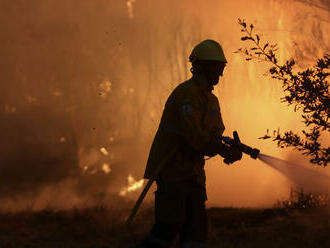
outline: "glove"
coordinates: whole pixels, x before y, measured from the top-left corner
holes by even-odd
[[[241,160],[242,156],[242,152],[238,149],[236,147],[232,147],[228,145],[226,145],[222,147],[222,151],[218,153],[223,157],[224,157],[224,163],[228,164],[228,165],[237,161]]]
[[[218,154],[225,158],[224,161],[226,164],[230,164],[235,162],[236,161],[241,160],[242,156],[242,152],[234,146],[231,146],[222,142],[217,138],[213,137],[209,143],[205,146],[203,150],[204,150],[203,154],[212,157]]]

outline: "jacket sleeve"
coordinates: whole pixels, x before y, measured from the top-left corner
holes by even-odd
[[[217,97],[213,95],[212,98],[212,102],[211,106],[212,106],[211,114],[212,116],[210,126],[210,130],[211,138],[210,142],[206,145],[204,149],[207,156],[214,156],[218,154],[222,155],[223,152],[227,150],[227,147],[220,141],[220,137],[222,136],[225,129],[225,127],[222,119],[220,107]]]

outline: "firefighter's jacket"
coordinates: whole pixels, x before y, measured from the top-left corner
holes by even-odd
[[[204,166],[205,162],[204,155],[213,156],[217,154],[210,152],[214,148],[211,141],[222,135],[225,129],[220,112],[220,108],[217,97],[212,92],[213,87],[209,85],[201,78],[194,76],[192,78],[182,83],[176,87],[167,100],[158,129],[151,147],[145,173],[144,178],[150,179],[154,174],[157,167],[172,149],[177,149],[173,156],[167,160],[164,166],[156,177],[159,180],[170,182],[189,180],[196,180],[196,182],[205,187],[205,175]]]

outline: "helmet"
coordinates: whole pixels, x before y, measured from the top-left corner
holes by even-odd
[[[227,63],[223,50],[220,44],[217,42],[213,40],[205,40],[195,46],[191,53],[189,57],[189,61],[192,63],[199,60],[210,60],[217,61],[225,63]]]

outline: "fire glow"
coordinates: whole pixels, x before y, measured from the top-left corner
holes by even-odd
[[[108,174],[112,171],[111,170],[110,166],[106,163],[105,162],[102,166],[102,171],[103,169],[104,173]]]
[[[108,156],[109,154],[106,148],[104,147],[103,146],[100,150],[100,151],[103,155]]]
[[[130,173],[127,179],[128,179],[128,186],[123,188],[119,193],[120,196],[126,196],[128,193],[136,191],[141,188],[142,188],[144,181],[144,179],[139,180],[137,181]]]
[[[16,21],[2,24],[6,31],[6,42],[2,43],[3,66],[0,102],[2,139],[1,147],[2,159],[1,168],[11,174],[1,173],[1,189],[12,189],[13,202],[17,202],[17,188],[21,191],[19,195],[30,192],[18,205],[30,204],[29,196],[39,191],[41,185],[53,186],[54,180],[82,180],[88,194],[109,189],[117,195],[127,197],[141,191],[144,183],[137,175],[142,175],[152,139],[156,131],[167,96],[177,85],[190,77],[188,57],[193,46],[203,39],[215,39],[223,45],[228,62],[224,74],[214,92],[218,97],[226,130],[224,135],[231,136],[233,130],[238,130],[243,142],[281,159],[308,166],[308,160],[288,150],[281,150],[272,142],[259,139],[268,129],[301,130],[301,121],[297,112],[281,103],[282,89],[279,83],[264,75],[268,70],[268,65],[263,63],[246,62],[242,56],[233,52],[244,46],[237,18],[243,18],[254,24],[262,40],[278,44],[278,54],[281,61],[293,57],[301,67],[311,65],[328,47],[329,34],[328,11],[311,6],[308,1],[258,0],[248,1],[193,1],[152,1],[143,2],[135,0],[115,1],[65,1],[65,5],[53,1],[38,0],[32,5],[25,1],[2,1],[3,13],[3,19]],[[233,166],[223,166],[222,158],[218,156],[207,161],[206,170],[209,206],[238,206],[242,207],[269,206],[278,200],[288,196],[291,183],[281,174],[257,160],[252,160],[247,156]],[[75,192],[75,186],[73,182],[70,187],[61,191],[67,199],[67,192]],[[24,166],[18,161],[22,156],[24,150]],[[306,184],[319,184],[308,178]],[[329,142],[329,137],[325,137],[325,142]]]

